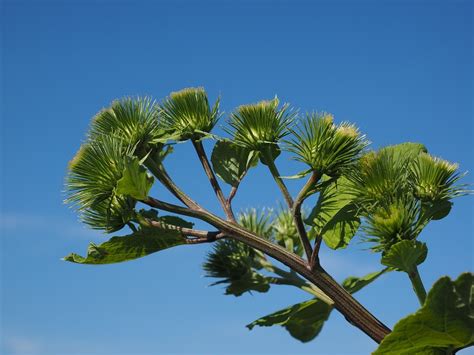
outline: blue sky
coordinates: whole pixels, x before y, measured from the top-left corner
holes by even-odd
[[[72,251],[84,254],[89,241],[105,241],[107,237],[80,225],[74,212],[62,204],[63,183],[67,165],[84,138],[91,117],[115,98],[131,95],[150,95],[160,100],[170,92],[189,86],[205,86],[212,100],[222,94],[222,107],[227,113],[240,104],[278,96],[303,111],[316,110],[332,111],[337,121],[354,121],[377,147],[407,141],[423,142],[433,154],[459,163],[462,171],[473,171],[473,3],[469,1],[312,1],[33,1],[7,1],[2,2],[1,153],[1,354],[368,354],[377,345],[334,312],[316,341],[301,345],[279,327],[246,330],[245,323],[309,297],[299,291],[276,286],[267,294],[245,295],[239,298],[222,295],[224,289],[206,286],[213,280],[203,278],[200,266],[210,246],[180,247],[128,263],[98,267],[68,264],[59,259]],[[473,197],[458,199],[449,217],[428,227],[420,237],[429,245],[428,260],[419,268],[427,288],[441,275],[455,276],[473,268]],[[357,294],[357,298],[390,327],[403,316],[417,309],[417,301],[405,276],[392,272]],[[183,188],[206,206],[217,211],[213,196],[196,157],[187,145],[180,145],[167,164],[171,174]],[[361,275],[379,269],[378,255],[370,254],[357,238],[349,250],[331,252],[324,248],[321,262],[340,280],[349,275]],[[235,200],[235,210],[276,205],[279,195],[267,172],[259,167],[250,173]],[[277,162],[284,175],[290,175],[300,168],[282,156]],[[293,183],[290,191],[297,192],[300,183]],[[464,181],[474,182],[471,173]]]

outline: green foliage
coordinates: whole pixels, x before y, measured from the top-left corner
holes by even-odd
[[[219,107],[220,99],[218,99],[211,109],[207,95],[204,88],[199,88],[187,88],[176,92],[172,92],[169,97],[165,99],[161,106],[161,114],[164,126],[168,132],[172,132],[175,138],[181,140],[200,138],[211,131],[219,119]]]
[[[296,114],[290,111],[287,103],[278,110],[279,101],[276,97],[275,99],[261,102],[254,104],[239,106],[230,116],[229,124],[231,128],[229,131],[234,137],[236,143],[251,150],[262,152],[268,149],[268,145],[272,146],[277,143],[284,137],[290,133],[288,128],[292,123]]]
[[[130,219],[136,202],[130,197],[119,195],[116,191],[117,183],[122,177],[123,172],[127,164],[127,158],[132,155],[133,149],[125,145],[122,140],[113,136],[101,136],[84,144],[70,163],[69,170],[66,180],[66,187],[67,197],[66,202],[70,203],[77,208],[83,221],[95,229],[101,229],[107,232],[113,232],[121,229]]]
[[[117,183],[116,193],[119,195],[129,196],[137,200],[144,200],[147,198],[154,181],[153,177],[149,176],[146,169],[141,165],[137,157],[127,157],[124,170],[121,179]]]
[[[73,253],[65,257],[64,260],[76,263],[85,264],[104,264],[117,263],[135,259],[169,248],[179,245],[184,244],[184,239],[179,232],[169,230],[143,229],[126,236],[120,236],[113,237],[108,241],[99,245],[95,245],[94,243],[90,243],[86,258]]]
[[[355,126],[346,122],[344,122],[339,125],[334,125],[332,115],[325,113],[320,114],[312,113],[307,116],[296,129],[292,131],[294,138],[288,142],[288,150],[296,155],[295,159],[306,164],[314,171],[321,175],[324,174],[330,176],[339,176],[356,162],[364,148],[369,144]]]
[[[390,271],[390,268],[386,268],[379,271],[368,274],[362,277],[358,277],[352,276],[347,278],[343,281],[342,285],[350,294],[354,293],[358,291],[372,282],[382,275]]]
[[[333,249],[345,248],[358,230],[360,222],[357,212],[357,208],[353,202],[353,197],[350,192],[350,183],[345,177],[341,177],[334,183],[326,184],[320,191],[319,197],[316,205],[305,222],[312,226],[316,235],[322,236],[327,246]],[[324,181],[330,181],[329,177],[324,177]]]
[[[429,293],[425,303],[419,311],[399,321],[395,326],[391,334],[386,336],[374,354],[386,355],[433,354],[438,352],[442,354],[451,354],[457,349],[474,343],[474,275],[470,273],[465,273],[459,276],[457,280],[453,281],[448,277],[443,277],[436,282]]]
[[[310,195],[318,193],[316,204],[306,220],[308,239],[322,238],[327,246],[333,249],[345,248],[360,228],[374,251],[381,252],[384,269],[361,277],[348,277],[341,285],[350,293],[357,292],[388,271],[396,270],[408,272],[419,298],[423,302],[426,294],[416,267],[427,257],[427,246],[416,239],[430,221],[445,218],[453,207],[452,199],[470,192],[457,183],[461,177],[457,165],[429,155],[423,144],[405,143],[366,153],[367,141],[354,125],[344,122],[336,126],[330,114],[309,114],[295,127],[296,113],[286,104],[280,107],[278,98],[240,107],[230,114],[228,132],[233,136],[231,141],[209,134],[219,119],[219,98],[211,108],[204,88],[189,88],[171,94],[160,106],[148,98],[127,98],[116,101],[95,116],[85,143],[71,162],[66,180],[67,202],[77,208],[84,222],[94,228],[113,233],[127,225],[133,230],[129,235],[113,237],[100,245],[91,244],[85,257],[70,253],[64,260],[84,264],[106,264],[131,260],[178,245],[209,242],[219,237],[203,266],[206,276],[219,279],[212,285],[225,284],[226,294],[239,296],[246,292],[267,292],[271,285],[286,285],[296,287],[318,298],[302,302],[254,321],[247,327],[280,325],[301,342],[310,341],[318,335],[338,299],[336,292],[331,300],[322,290],[328,284],[310,284],[295,273],[306,274],[303,248],[294,215],[299,216],[300,204],[294,205],[275,163],[283,138],[294,159],[307,165],[307,170],[287,178],[300,178],[312,174],[296,201],[300,202]],[[231,186],[232,197],[246,173],[260,161],[270,169],[290,208],[276,211],[249,209],[238,216],[239,225],[257,234],[249,245],[261,245],[261,251],[228,237],[249,236],[230,222],[219,219],[195,203],[171,181],[162,161],[173,150],[170,141],[199,140],[207,137],[218,138],[211,157],[214,173]],[[443,278],[435,284],[422,308],[417,313],[402,320],[377,350],[377,354],[415,354],[450,353],[456,349],[473,343],[472,274],[463,274],[457,281]],[[158,216],[157,209],[135,211],[138,202],[202,219],[225,233],[190,230],[194,225],[176,216]],[[147,199],[154,181],[146,168],[176,197],[188,207],[176,206],[158,199]],[[295,269],[283,270],[266,258],[263,251]],[[341,295],[344,291],[328,279],[329,285]],[[221,201],[220,189],[211,177],[211,182]],[[200,151],[201,161],[208,162],[205,154]],[[323,272],[317,265],[310,272]]]
[[[428,251],[426,244],[415,240],[403,240],[393,245],[383,255],[381,262],[384,265],[409,273],[413,271],[415,267],[423,262],[426,258]]]
[[[145,155],[153,147],[157,146],[156,142],[161,140],[166,133],[160,122],[159,115],[159,110],[154,100],[147,97],[143,98],[126,98],[114,101],[110,107],[102,110],[93,119],[89,133],[89,139],[93,141],[104,135],[114,136],[123,140],[123,144],[136,148],[135,151]]]
[[[211,156],[211,160],[215,173],[224,181],[232,186],[236,187],[250,168],[256,166],[258,162],[255,152],[227,140],[220,140],[215,145]]]
[[[303,342],[308,342],[315,338],[320,332],[332,309],[332,307],[321,301],[316,299],[299,303],[264,317],[260,318],[246,326],[251,330],[256,326],[269,326],[278,325],[282,326],[295,338]]]
[[[319,334],[323,327],[324,323],[329,317],[332,310],[333,306],[326,303],[319,299],[311,299],[283,309],[258,319],[246,326],[251,330],[256,326],[271,326],[278,325],[283,327],[295,338],[303,342],[307,342],[313,340]],[[373,282],[380,276],[391,270],[387,268],[380,271],[369,274],[363,277],[349,277],[343,281],[342,286],[350,293],[354,293]]]

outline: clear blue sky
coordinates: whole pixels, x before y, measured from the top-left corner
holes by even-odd
[[[254,319],[307,298],[301,291],[278,287],[266,294],[247,295],[237,298],[222,295],[223,288],[206,286],[213,280],[203,278],[200,266],[209,246],[180,247],[128,263],[98,267],[74,265],[59,260],[71,251],[84,253],[89,241],[105,241],[107,237],[82,227],[73,211],[62,204],[62,189],[67,164],[83,140],[91,117],[115,98],[130,95],[151,95],[159,100],[172,91],[191,86],[204,86],[213,100],[221,93],[223,109],[228,113],[237,105],[277,96],[304,111],[316,109],[333,112],[337,120],[355,121],[376,147],[407,141],[424,142],[432,153],[460,164],[462,170],[474,171],[473,148],[473,1],[335,1],[331,2],[301,1],[2,1],[1,191],[1,354],[368,354],[376,344],[334,312],[317,340],[303,346],[278,327],[247,330],[244,326]],[[458,199],[449,217],[428,227],[421,237],[430,247],[427,261],[420,270],[428,288],[441,275],[455,276],[473,268],[473,198]],[[391,273],[357,294],[357,298],[391,327],[402,316],[417,310],[417,301],[404,274]],[[195,156],[188,146],[180,145],[167,167],[184,189],[205,205],[214,209],[215,202]],[[339,280],[349,275],[361,275],[378,269],[378,255],[370,254],[356,238],[350,250],[331,252],[323,249],[323,263]],[[278,191],[264,169],[254,169],[234,202],[236,211],[251,206],[270,206],[276,203]],[[277,161],[284,175],[290,175],[300,168],[282,158]],[[473,183],[472,172],[465,180]]]

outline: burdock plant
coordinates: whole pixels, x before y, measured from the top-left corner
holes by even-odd
[[[93,228],[110,234],[128,228],[127,235],[113,237],[101,245],[90,244],[86,257],[69,254],[64,260],[84,264],[106,264],[135,259],[175,246],[214,243],[203,266],[207,276],[217,279],[214,285],[224,285],[226,294],[239,296],[247,292],[267,292],[273,285],[295,286],[311,296],[308,300],[256,320],[247,327],[281,325],[294,337],[305,343],[315,338],[334,309],[380,345],[375,354],[449,354],[473,344],[473,274],[465,273],[454,281],[446,277],[439,279],[427,295],[417,267],[427,258],[427,244],[417,239],[429,222],[446,218],[452,207],[454,198],[470,192],[458,183],[463,174],[458,173],[458,166],[430,155],[422,144],[406,143],[371,151],[364,135],[350,122],[336,123],[332,115],[325,113],[299,114],[287,104],[281,105],[277,98],[240,106],[228,116],[225,130],[231,137],[220,137],[211,132],[222,115],[219,109],[219,99],[211,106],[204,88],[189,88],[171,94],[160,103],[148,98],[127,98],[116,101],[95,116],[84,144],[70,163],[66,180],[67,202],[76,208],[83,221]],[[406,272],[422,307],[416,313],[401,320],[392,331],[355,299],[353,294],[383,275],[393,271]],[[175,143],[190,141],[222,209],[223,217],[210,212],[178,187],[164,167]],[[382,269],[361,277],[349,276],[340,284],[327,273],[318,256],[323,241],[330,249],[346,248],[357,233],[373,252],[381,253]],[[248,171],[260,162],[265,165],[281,191],[285,204],[275,209],[248,209],[235,216],[232,201]],[[286,180],[279,172],[276,161],[283,149],[296,160],[305,165],[305,169],[291,178],[307,180],[296,197],[289,193]],[[165,187],[177,200],[173,202],[150,196],[151,187],[156,182]],[[196,230],[189,217],[203,221],[211,227],[207,230]],[[215,142],[210,160],[202,143],[205,138]],[[218,178],[231,186],[227,195],[223,193]],[[304,206],[310,196],[317,198],[314,206]]]

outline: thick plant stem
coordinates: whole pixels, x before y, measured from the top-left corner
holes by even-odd
[[[427,293],[422,281],[420,275],[416,266],[415,266],[412,271],[408,272],[408,275],[412,284],[414,292],[415,292],[416,296],[417,296],[421,306],[425,303]]]
[[[330,299],[334,301],[334,307],[352,324],[360,329],[379,344],[385,336],[390,333],[390,329],[376,318],[355,299],[341,286],[320,266],[311,270],[308,263],[297,255],[270,241],[258,236],[253,233],[234,223],[226,221],[201,208],[196,210],[185,208],[150,198],[142,202],[157,208],[198,218],[209,223],[226,235],[234,239],[244,243],[264,253],[286,265],[312,283],[326,294]]]

